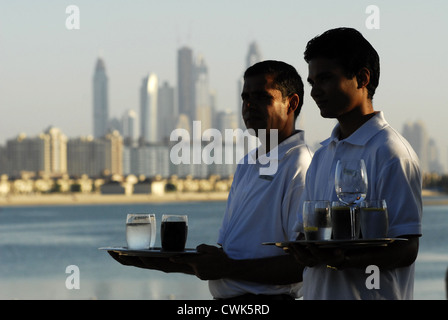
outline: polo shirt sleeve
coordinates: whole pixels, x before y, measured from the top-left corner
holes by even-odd
[[[303,183],[293,185],[294,186],[290,188],[285,196],[282,208],[282,212],[283,226],[285,234],[285,239],[292,241],[296,239],[297,237],[296,225],[297,221],[297,214],[300,210],[299,209],[303,192],[305,188]]]
[[[406,159],[395,159],[389,164],[383,167],[376,180],[376,192],[378,199],[385,199],[388,210],[389,220],[389,228],[388,237],[397,237],[405,235],[421,235],[422,202],[421,189],[421,174],[417,160],[404,158]]]

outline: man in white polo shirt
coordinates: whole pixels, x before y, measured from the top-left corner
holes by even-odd
[[[385,121],[383,112],[373,111],[372,99],[379,81],[379,58],[377,53],[367,40],[356,30],[348,28],[338,28],[326,32],[310,41],[305,52],[305,59],[309,65],[308,81],[312,87],[311,94],[324,118],[336,118],[338,122],[331,135],[316,152],[307,174],[306,187],[302,200],[337,200],[334,183],[335,167],[338,159],[364,159],[366,165],[368,180],[368,190],[366,199],[386,199],[389,216],[389,226],[388,237],[407,238],[407,241],[393,243],[386,247],[366,247],[352,250],[307,248],[295,245],[290,248],[297,260],[306,267],[303,274],[303,299],[413,299],[414,264],[418,251],[419,238],[421,234],[422,200],[421,195],[421,175],[417,156],[407,141]],[[375,269],[375,286],[367,285],[369,274]],[[377,266],[373,269],[366,269],[371,265]],[[301,218],[301,211],[299,211],[299,227]]]
[[[120,263],[169,272],[181,272],[195,275],[203,280],[209,280],[210,292],[215,299],[264,299],[283,300],[296,298],[301,285],[302,269],[293,256],[286,254],[277,247],[263,245],[262,242],[283,241],[288,240],[296,234],[293,229],[301,193],[304,188],[305,176],[313,154],[304,142],[304,132],[294,128],[303,103],[303,83],[295,68],[283,62],[277,61],[263,61],[252,66],[245,71],[242,97],[242,114],[247,128],[253,131],[260,139],[262,145],[245,156],[239,164],[235,173],[218,239],[219,247],[204,244],[196,248],[202,255],[173,257],[169,262],[150,258],[134,261],[130,258],[113,255]]]
[[[295,123],[303,102],[303,84],[295,68],[283,62],[275,61],[265,61],[256,64],[246,70],[242,95],[243,105],[242,115],[247,128],[255,131],[266,130],[267,134],[266,139],[260,139],[262,143],[261,147],[249,153],[237,167],[227,203],[227,207],[219,233],[218,243],[222,248],[204,245],[197,250],[210,254],[202,257],[203,261],[190,261],[195,273],[201,279],[208,279],[211,294],[216,299],[292,299],[297,297],[301,278],[299,266],[295,260],[275,247],[262,245],[263,242],[287,240],[295,234],[293,229],[300,196],[304,187],[304,180],[312,155],[304,140],[304,132],[295,129]],[[270,138],[269,134],[270,130],[276,130],[278,137],[278,146],[269,145]]]

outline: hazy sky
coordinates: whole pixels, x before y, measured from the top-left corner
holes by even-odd
[[[203,55],[208,66],[211,88],[216,91],[218,108],[236,110],[238,101],[237,81],[244,71],[245,59],[250,42],[257,41],[264,59],[282,60],[295,66],[306,81],[308,71],[302,55],[307,41],[328,29],[341,26],[353,27],[362,32],[378,51],[381,59],[381,80],[374,99],[374,109],[384,111],[387,121],[401,133],[404,122],[422,120],[426,125],[429,136],[435,138],[446,163],[448,149],[448,103],[447,99],[448,49],[447,37],[448,29],[448,0],[369,1],[229,0],[131,0],[59,1],[51,0],[0,0],[0,145],[23,131],[32,137],[52,125],[58,127],[71,138],[92,133],[92,78],[96,60],[100,55],[104,59],[109,80],[110,115],[119,117],[129,108],[139,111],[139,89],[143,77],[150,72],[157,73],[160,83],[166,81],[176,86],[176,51],[183,45],[191,47],[196,55]],[[301,121],[311,144],[324,139],[329,135],[335,121],[322,119],[315,104],[309,95],[310,87],[305,83],[305,98]],[[66,7],[74,4],[80,9],[80,30],[66,29]],[[364,23],[370,15],[365,10],[370,5],[376,5],[380,11],[380,29],[368,29]]]

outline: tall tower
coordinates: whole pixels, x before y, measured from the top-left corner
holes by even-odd
[[[108,78],[106,74],[105,66],[104,61],[99,57],[96,64],[93,80],[93,130],[95,138],[100,138],[105,136],[107,132],[108,120],[109,115],[108,106]]]
[[[158,143],[158,117],[157,113],[158,101],[158,79],[156,74],[152,73],[143,79],[141,90],[141,108],[140,112],[141,122],[140,130],[141,130],[140,138],[142,143]]]
[[[194,85],[195,73],[195,69],[193,61],[193,53],[191,49],[187,47],[184,47],[178,50],[178,106],[179,114],[183,114],[187,116],[190,122],[195,118],[195,89]]]
[[[246,58],[246,68],[248,68],[254,64],[261,61],[261,54],[258,46],[256,42],[255,41],[251,43],[250,43],[248,52]]]
[[[134,110],[130,109],[123,114],[122,119],[122,127],[124,143],[126,146],[130,146],[134,144],[133,143],[137,141],[137,114]]]
[[[402,134],[405,139],[409,142],[414,150],[418,156],[420,161],[420,167],[423,172],[428,172],[428,137],[425,125],[422,121],[418,121],[414,123],[405,123]]]
[[[169,139],[171,132],[175,129],[175,125],[177,120],[178,114],[175,102],[175,88],[169,85],[169,83],[165,81],[159,88],[158,95],[158,123],[163,124],[159,126],[159,140],[164,141],[170,140]]]
[[[253,65],[254,64],[262,61],[262,58],[260,50],[257,43],[254,41],[250,43],[248,51],[246,57],[246,63],[245,67],[246,69]],[[241,95],[243,88],[244,82],[243,75],[238,81],[237,102],[238,100],[237,109],[237,113],[239,121],[239,126],[242,130],[246,129],[241,113],[241,105],[242,107]]]
[[[203,57],[201,55],[198,59],[196,67],[195,88],[195,116],[194,120],[198,120],[201,121],[201,136],[204,131],[208,129],[212,128],[212,113],[211,96],[209,86],[208,68]]]

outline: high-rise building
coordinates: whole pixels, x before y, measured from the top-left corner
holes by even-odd
[[[164,124],[159,126],[159,140],[164,141],[168,141],[171,133],[175,128],[177,120],[178,112],[176,107],[175,98],[175,89],[171,86],[165,81],[161,87],[159,87],[158,100],[158,106],[159,124]]]
[[[68,173],[73,176],[81,176],[85,174],[91,177],[98,177],[104,174],[108,175],[112,175],[116,174],[121,175],[123,174],[123,139],[118,131],[112,131],[101,139],[95,139],[91,136],[70,139],[67,144],[67,160]]]
[[[148,177],[155,177],[159,175],[164,178],[170,177],[170,167],[169,150],[168,146],[160,145],[150,145],[152,146],[124,147],[124,160],[123,158],[124,174],[142,175]]]
[[[22,171],[26,171],[53,176],[60,176],[67,173],[67,138],[58,128],[50,127],[44,132],[35,137],[28,138],[24,133],[15,138],[7,141],[6,150],[6,157],[9,165],[7,173],[12,176],[19,176]]]
[[[114,131],[109,133],[105,137],[105,169],[111,174],[123,175],[123,139],[118,131]]]
[[[262,56],[258,44],[254,41],[250,43],[248,51],[246,57],[246,63],[245,68],[248,68],[254,64],[262,61]],[[241,98],[241,94],[243,89],[244,80],[242,75],[238,81],[237,86],[237,110],[236,114],[238,115],[239,122],[239,126],[242,130],[246,129],[241,113],[242,102]]]
[[[140,101],[141,105],[140,114],[140,138],[141,144],[152,143],[158,143],[158,79],[155,73],[151,73],[143,79],[141,88],[140,93],[141,100]]]
[[[96,64],[93,80],[93,132],[95,138],[99,138],[104,137],[107,132],[109,116],[108,95],[108,78],[106,72],[104,61],[99,57]]]
[[[183,114],[187,116],[190,122],[195,118],[195,88],[194,84],[195,74],[195,68],[193,60],[193,53],[191,49],[187,47],[183,47],[178,50],[178,63],[177,68],[178,73],[177,77],[178,83],[178,107],[179,115]]]
[[[201,121],[201,137],[205,130],[212,128],[212,104],[209,85],[208,69],[202,56],[201,55],[198,59],[196,67],[195,88],[195,116],[194,120]]]
[[[134,144],[137,140],[137,114],[134,110],[130,109],[126,111],[122,117],[122,133],[124,140],[125,145],[130,145]]]
[[[254,64],[260,62],[262,59],[261,53],[257,43],[255,41],[250,43],[248,52],[246,58],[246,68],[248,68]]]
[[[52,175],[62,175],[67,173],[67,136],[61,132],[61,130],[55,127],[50,127],[43,133],[49,136],[49,159],[50,165],[49,170]]]
[[[20,133],[16,138],[8,140],[6,143],[6,154],[8,159],[9,167],[7,172],[10,176],[17,177],[24,171],[49,173],[50,169],[49,156],[49,137],[41,133],[38,137],[28,138],[24,133]]]
[[[91,177],[99,177],[104,169],[104,156],[105,158],[104,141],[101,139],[94,139],[91,135],[86,137],[82,137],[69,139],[67,145],[67,159],[68,173],[71,175],[80,177],[85,174]]]
[[[411,145],[418,156],[420,161],[420,167],[423,173],[443,173],[443,166],[441,165],[439,151],[437,147],[436,143],[434,139],[430,138],[427,132],[425,124],[421,121],[418,121],[414,123],[406,123],[403,128],[402,134],[408,141]]]
[[[423,122],[419,121],[414,123],[407,123],[404,125],[402,134],[404,137],[411,145],[418,156],[419,157],[421,170],[424,172],[428,172],[427,150],[427,146],[428,138],[425,126]]]

